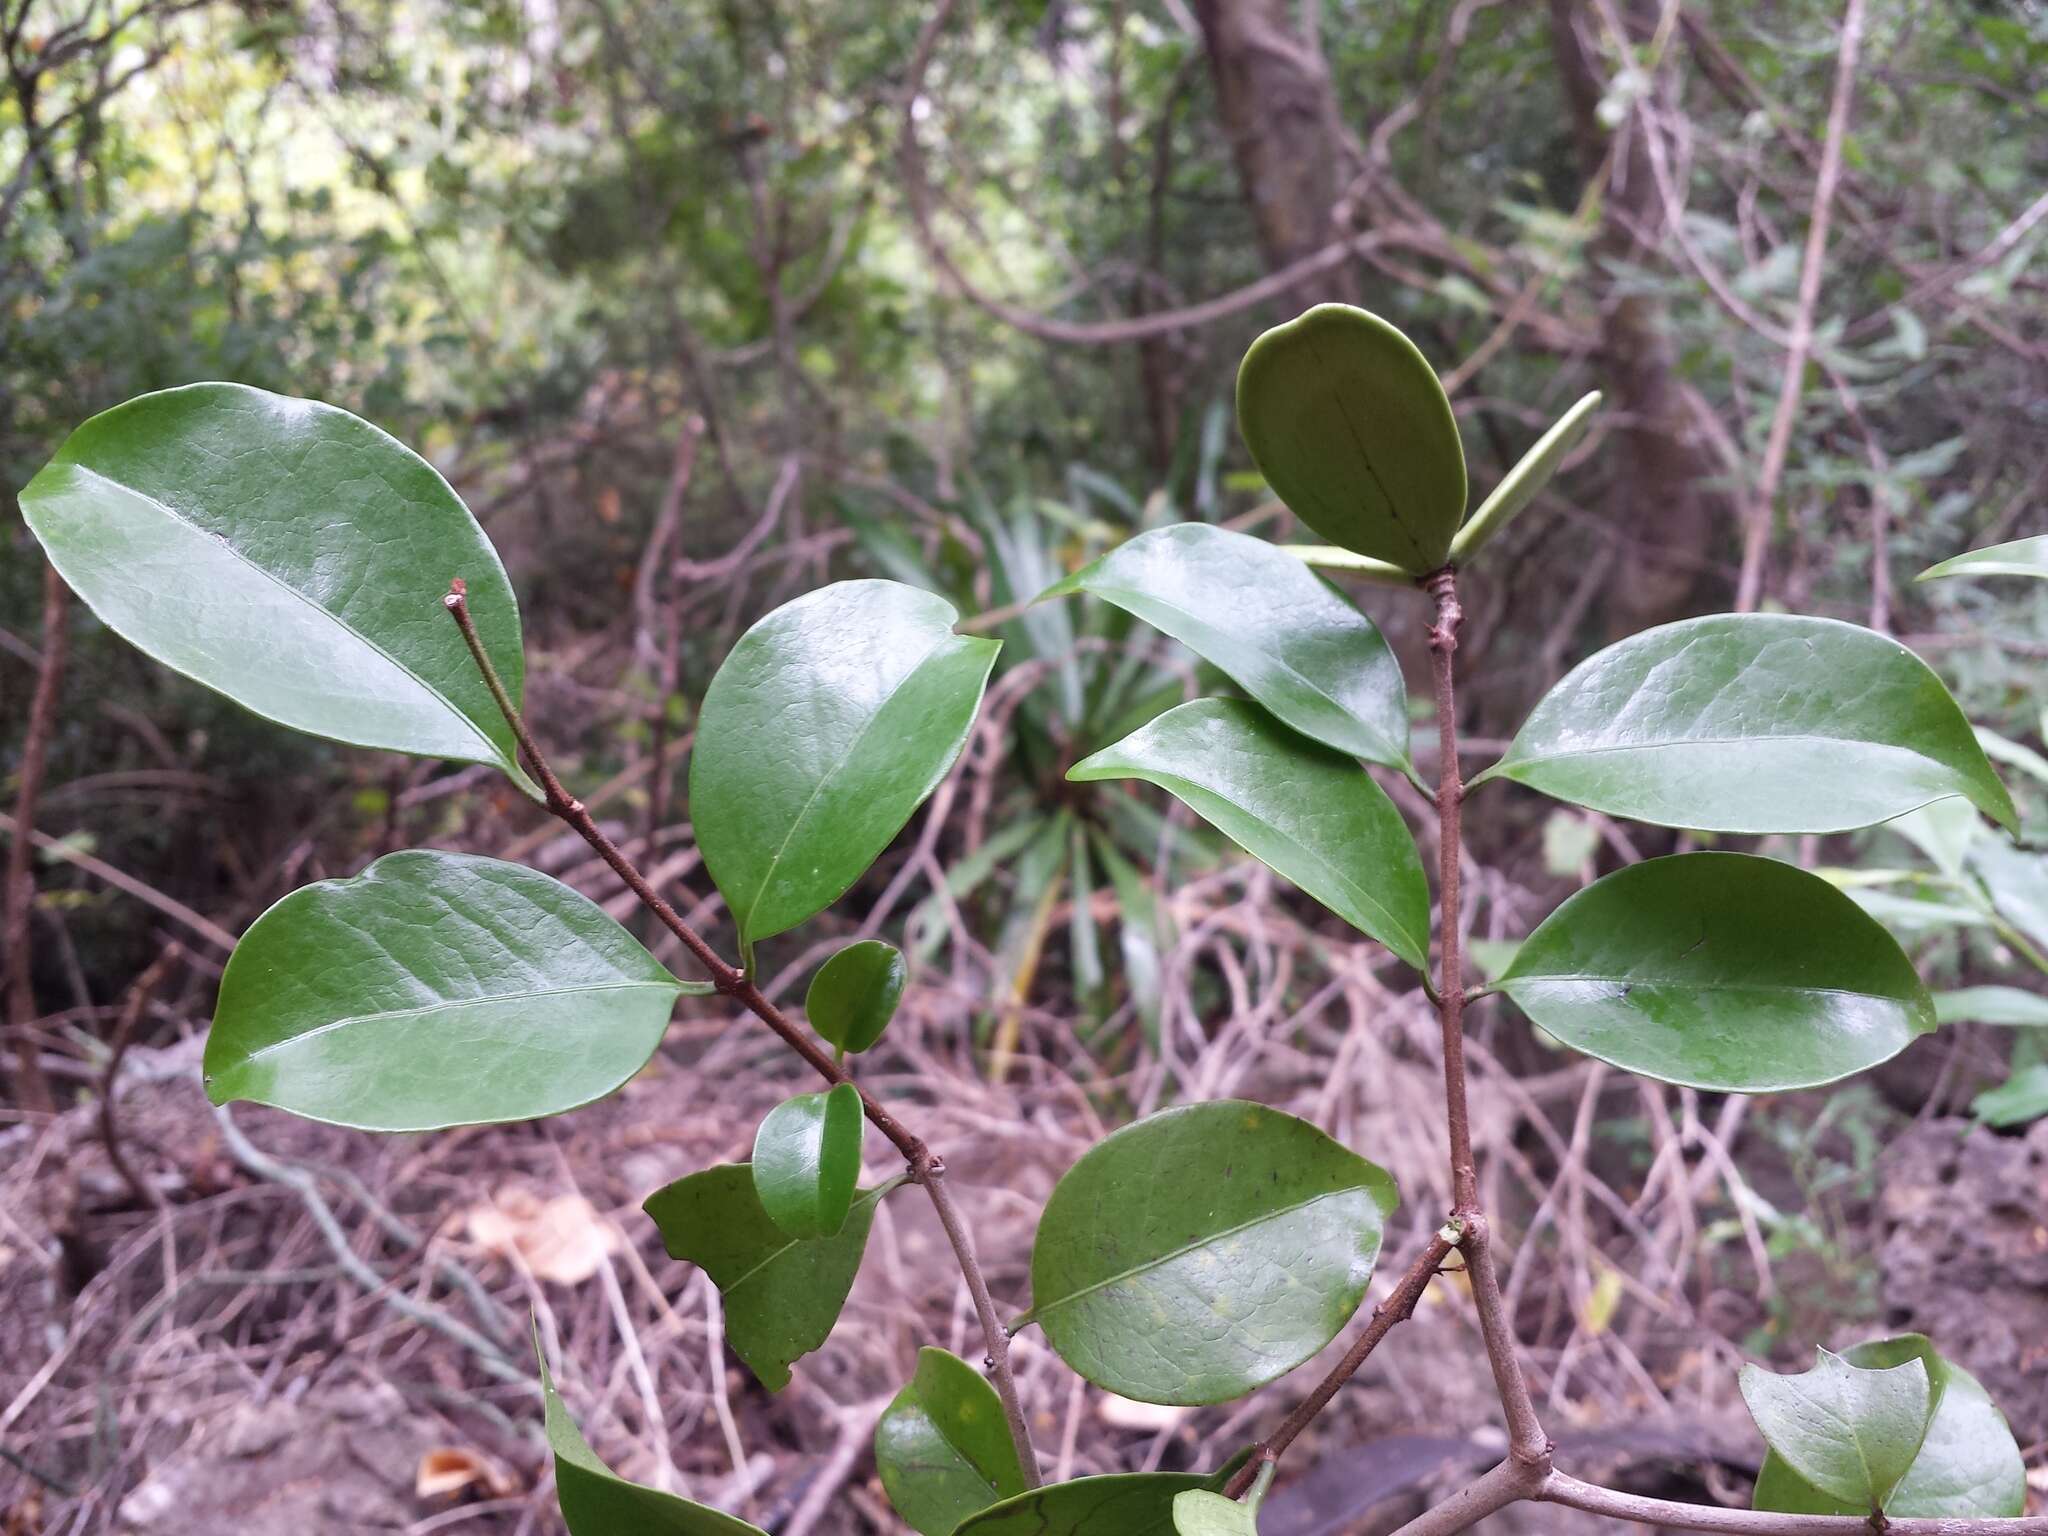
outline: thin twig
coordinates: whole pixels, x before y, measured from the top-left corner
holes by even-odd
[[[5,866],[4,925],[0,930],[8,957],[8,1021],[16,1049],[14,1088],[20,1104],[33,1112],[50,1113],[55,1107],[39,1054],[27,1035],[35,1014],[28,938],[34,887],[28,836],[14,837]],[[23,745],[13,824],[24,830],[33,829],[66,652],[68,589],[52,564],[44,567],[43,648]]]
[[[1460,922],[1461,812],[1465,789],[1459,765],[1454,677],[1457,633],[1464,616],[1458,599],[1455,571],[1449,566],[1424,579],[1424,589],[1436,602],[1436,621],[1427,634],[1433,669],[1439,742],[1439,780],[1436,803],[1439,820],[1439,891],[1441,960],[1439,998],[1454,1215],[1475,1214],[1479,1209],[1476,1167],[1472,1151],[1463,1048],[1462,1017],[1464,1001]]]
[[[1870,1536],[1874,1522],[1861,1516],[1792,1514],[1691,1504],[1619,1492],[1554,1471],[1530,1497],[1600,1515],[1641,1524],[1700,1531],[1740,1533],[1744,1536]],[[1886,1517],[1882,1528],[1887,1536],[2048,1536],[2048,1516],[1968,1518]]]

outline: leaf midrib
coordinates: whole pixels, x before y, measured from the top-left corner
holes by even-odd
[[[1590,973],[1535,972],[1519,975],[1503,976],[1496,986],[1501,990],[1511,992],[1516,982],[1583,982],[1630,987],[1672,987],[1704,992],[1756,992],[1863,998],[1909,1006],[1913,1000],[1888,993],[1859,991],[1853,988],[1746,982],[1721,982],[1678,978]]]
[[[790,1251],[807,1243],[832,1242],[846,1235],[847,1226],[842,1226],[841,1232],[821,1238],[789,1238],[762,1259],[721,1289],[726,1296],[736,1295],[742,1287]],[[849,1212],[848,1226],[856,1212],[877,1200],[893,1186],[879,1186],[873,1190],[858,1192]]]
[[[1766,742],[1848,744],[1899,752],[1957,772],[1962,771],[1921,749],[1857,735],[1831,735],[1809,731],[1782,733],[1763,733],[1749,736],[1671,737],[1650,741],[1562,750],[1504,758],[1497,767],[1505,773],[1521,767],[1632,752],[1664,751],[1679,748],[1730,746],[1752,747]]]

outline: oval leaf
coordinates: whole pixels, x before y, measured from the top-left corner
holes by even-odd
[[[1258,1536],[1255,1506],[1205,1490],[1187,1490],[1175,1496],[1172,1512],[1177,1536]]]
[[[1237,381],[1237,414],[1246,445],[1274,492],[1302,521],[1331,542],[1420,576],[1444,566],[1467,501],[1466,465],[1456,420],[1434,369],[1403,333],[1374,314],[1348,306],[1325,303],[1261,335],[1247,351]]]
[[[1821,1348],[1815,1368],[1800,1375],[1779,1375],[1750,1364],[1738,1375],[1742,1394],[1770,1449],[1809,1485],[1865,1514],[1883,1509],[1921,1450],[1935,1405],[1928,1370],[1917,1356],[1888,1367],[1865,1369]]]
[[[1097,1385],[1140,1401],[1186,1405],[1226,1402],[1271,1381],[1315,1354],[1345,1325],[1365,1293],[1379,1250],[1383,1223],[1399,1199],[1390,1176],[1304,1121],[1251,1102],[1229,1100],[1170,1109],[1123,1128],[1095,1146],[1059,1181],[1042,1215],[1032,1254],[1033,1319],[1065,1362]]]
[[[851,1054],[872,1048],[890,1023],[906,985],[907,970],[902,953],[883,941],[865,940],[846,946],[830,957],[814,976],[806,994],[805,1011],[815,1031],[829,1043]]]
[[[2016,1517],[2024,1513],[2026,1486],[2024,1462],[2011,1429],[1980,1383],[1966,1371],[1937,1354],[1924,1335],[1907,1335],[1859,1344],[1842,1356],[1851,1366],[1878,1370],[1918,1358],[1929,1374],[1935,1405],[1917,1456],[1885,1504],[1886,1513],[1895,1518],[1983,1519]],[[1868,1509],[1828,1495],[1805,1480],[1776,1451],[1768,1451],[1758,1478],[1752,1507],[1792,1513],[1863,1515]]]
[[[1921,658],[1884,635],[1839,621],[1780,615],[1714,615],[1652,629],[1600,652],[1579,665],[1540,702],[1502,760],[1473,781],[1503,775],[1569,802],[1659,825],[1734,833],[1834,832],[1872,825],[1946,796],[1965,795],[1990,817],[2017,832],[2016,811],[1952,696]]]
[[[1916,580],[1925,581],[1955,576],[1977,577],[2006,575],[2048,578],[2048,535],[2040,535],[1970,551],[1935,565],[1920,573]]]
[[[955,1536],[1174,1536],[1173,1501],[1181,1492],[1206,1488],[1208,1480],[1187,1474],[1142,1473],[1088,1477],[1043,1487],[1003,1501],[962,1522]]]
[[[1568,454],[1582,438],[1603,396],[1597,390],[1581,398],[1548,430],[1514,466],[1453,538],[1449,562],[1459,565],[1466,563],[1481,547],[1519,515],[1549,483]]]
[[[920,1351],[916,1373],[883,1413],[875,1430],[875,1457],[884,1488],[895,1511],[922,1536],[949,1536],[962,1521],[1002,1500],[1024,1493],[1027,1486],[997,1393],[970,1365],[944,1350],[927,1346]]]
[[[887,580],[861,580],[832,584],[786,604],[758,622],[739,639],[704,696],[690,768],[691,810],[700,849],[746,944],[792,928],[837,900],[870,865],[939,782],[965,744],[999,642],[954,634],[957,610],[937,596]]]
[[[414,1131],[533,1118],[580,1107],[615,1090],[645,1066],[659,1042],[678,993],[707,994],[708,985],[680,983],[598,906],[560,882],[522,866],[470,855],[412,850],[384,857],[353,878],[320,882],[286,895],[244,933],[225,970],[204,1059],[207,1094],[216,1103],[249,1099],[329,1123],[382,1131]]]
[[[518,763],[515,742],[441,602],[454,576],[466,579],[479,636],[515,702],[520,697],[523,663],[516,600],[496,554],[470,512],[433,467],[385,433],[343,410],[238,385],[196,384],[140,397],[86,421],[19,495],[23,513],[57,570],[103,622],[151,657],[281,724],[349,744],[496,765],[538,799]]]
[[[1199,700],[1168,711],[1121,741],[1074,765],[1067,778],[1081,782],[1135,777],[1165,788],[1257,857],[1334,912],[1419,969],[1427,963],[1429,892],[1413,840],[1393,803],[1362,769],[1346,758],[1288,731],[1257,707],[1234,700]]]
[[[1178,640],[1223,671],[1288,726],[1345,754],[1401,769],[1409,764],[1406,694],[1400,667],[1374,623],[1301,562],[1262,540],[1205,524],[1187,523],[1144,532],[1042,594],[1040,600],[1086,591],[1115,604]]]
[[[1540,1026],[1574,1049],[1647,1077],[1718,1091],[1769,1092],[1824,1084],[1875,1066],[1936,1025],[1933,1004],[1911,963],[1885,929],[1831,883],[1783,862],[1749,855],[1706,852],[1650,860],[1610,874],[1568,899],[1523,942],[1497,984]]]
[[[758,1129],[751,1165],[758,1200],[776,1227],[792,1238],[823,1238],[839,1233],[848,1216],[860,1171],[863,1113],[859,1091],[850,1083],[839,1083],[829,1090],[793,1096],[768,1114]]]
[[[779,1392],[791,1379],[789,1364],[826,1341],[844,1305],[863,1256],[876,1205],[901,1179],[858,1194],[838,1234],[815,1240],[792,1239],[774,1224],[759,1200],[749,1166],[724,1163],[677,1181],[652,1194],[643,1204],[673,1258],[698,1264],[721,1290],[728,1343],[767,1389]]]

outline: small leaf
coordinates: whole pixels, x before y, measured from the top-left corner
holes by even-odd
[[[1537,1024],[1576,1050],[1658,1080],[1721,1091],[1770,1092],[1829,1083],[1887,1060],[1935,1024],[1933,1004],[1910,962],[1887,932],[1835,886],[1788,863],[1743,854],[1703,852],[1644,861],[1604,877],[1567,900],[1527,938],[1497,983]]]
[[[1943,1024],[1966,1022],[2010,1026],[2048,1026],[2048,997],[2007,986],[1986,985],[1935,993],[1933,999],[1938,1020]]]
[[[1176,1494],[1173,1504],[1173,1521],[1178,1536],[1258,1536],[1256,1512],[1251,1506],[1215,1493],[1197,1489]]]
[[[1089,591],[1165,632],[1222,670],[1284,723],[1339,752],[1399,769],[1409,765],[1406,695],[1400,667],[1373,622],[1301,563],[1263,540],[1204,524],[1186,523],[1144,532],[1041,594],[1040,600]]]
[[[844,1227],[860,1173],[863,1109],[858,1089],[844,1081],[825,1091],[795,1095],[772,1110],[758,1129],[751,1166],[756,1194],[772,1222],[788,1237],[809,1239],[831,1237]]]
[[[1380,317],[1345,305],[1323,304],[1261,335],[1248,350],[1237,378],[1239,426],[1250,452],[1276,495],[1308,526],[1333,543],[1420,576],[1444,566],[1467,502],[1466,466],[1457,424],[1436,372],[1405,335]]]
[[[1449,557],[1451,564],[1466,564],[1480,548],[1524,510],[1546,486],[1583,435],[1603,397],[1597,390],[1581,398],[1528,450],[1454,536]]]
[[[876,1205],[901,1179],[858,1194],[843,1227],[833,1237],[811,1240],[792,1239],[775,1226],[757,1196],[749,1166],[724,1163],[677,1181],[652,1194],[643,1204],[672,1257],[698,1264],[722,1291],[727,1338],[735,1352],[769,1391],[779,1391],[790,1382],[789,1364],[826,1341],[843,1307],[861,1262]]]
[[[247,1099],[334,1124],[379,1131],[415,1131],[534,1118],[576,1108],[615,1091],[645,1065],[659,1043],[677,995],[709,993],[706,984],[679,982],[598,906],[560,882],[519,865],[453,852],[406,851],[384,857],[353,878],[319,882],[287,895],[256,920],[242,937],[224,973],[204,1064],[207,1092],[215,1104]]]
[[[348,744],[495,765],[536,798],[540,794],[518,765],[515,742],[442,602],[453,576],[466,580],[484,649],[516,702],[524,667],[516,600],[497,556],[470,512],[432,466],[379,429],[337,408],[233,384],[205,383],[144,395],[86,421],[19,495],[22,512],[57,570],[103,622],[151,657],[278,723]]]
[[[2048,951],[2048,856],[2015,848],[2000,839],[1988,839],[1974,847],[1968,861],[1969,870],[1977,876],[1996,911],[2037,946]]]
[[[1744,1366],[1738,1379],[1743,1396],[1770,1449],[1808,1484],[1864,1513],[1882,1510],[1920,1452],[1934,1408],[1929,1372],[1918,1356],[1885,1368],[1863,1369],[1822,1348],[1815,1368],[1801,1375],[1779,1375],[1755,1366]]]
[[[922,1348],[915,1375],[884,1411],[875,1429],[876,1464],[892,1507],[920,1536],[948,1536],[962,1521],[1000,1501],[1025,1492],[1026,1484],[999,1398],[991,1385],[965,1362],[941,1348]]]
[[[1186,1474],[1140,1473],[1089,1477],[1039,1488],[1005,1500],[975,1515],[957,1527],[955,1536],[1174,1536],[1173,1501],[1180,1492],[1205,1488],[1207,1480]]]
[[[1045,1208],[1032,1253],[1033,1318],[1064,1361],[1091,1381],[1126,1398],[1195,1406],[1236,1398],[1296,1367],[1326,1345],[1360,1305],[1378,1254],[1383,1223],[1399,1199],[1390,1176],[1303,1120],[1245,1101],[1228,1100],[1169,1109],[1115,1132],[1085,1154],[1059,1182]]]
[[[954,634],[957,610],[937,596],[887,580],[839,582],[797,598],[758,621],[735,645],[704,695],[690,771],[692,818],[704,859],[747,944],[784,932],[832,904],[861,876],[938,784],[966,742],[999,642]]]
[[[556,1390],[543,1353],[540,1358],[546,1436],[554,1458],[558,1503],[571,1536],[700,1536],[764,1536],[757,1527],[714,1509],[619,1478],[597,1456],[578,1429]]]
[[[1273,546],[1313,569],[1342,571],[1372,584],[1393,587],[1406,591],[1414,591],[1416,578],[1398,566],[1330,545],[1298,543],[1286,543]]]
[[[1994,1127],[2005,1128],[2027,1124],[2048,1114],[2048,1063],[2038,1063],[2016,1072],[2004,1083],[1976,1095],[1971,1102],[1972,1113],[1983,1122]]]
[[[1126,738],[1073,766],[1067,778],[1083,782],[1133,777],[1164,787],[1253,854],[1338,915],[1419,969],[1426,965],[1430,897],[1417,850],[1404,822],[1384,791],[1350,760],[1288,731],[1255,706],[1232,700],[1198,700],[1166,712]]]
[[[1616,815],[1667,826],[1736,833],[1834,832],[1882,822],[1945,796],[1962,795],[2015,833],[2018,815],[1954,700],[1926,663],[1889,637],[1835,620],[1746,613],[1699,618],[1652,629],[1608,648],[1580,664],[1540,702],[1502,759],[1472,782],[1502,775],[1567,801]]]
[[[1955,576],[1981,577],[2006,575],[2048,578],[2048,535],[2040,535],[1970,551],[1937,564],[1921,572],[1915,580],[1924,581]]]
[[[893,1016],[906,985],[907,970],[902,953],[892,945],[878,940],[865,940],[846,946],[830,957],[814,976],[806,994],[805,1011],[813,1028],[828,1042],[852,1054],[867,1050],[880,1038]]]
[[[1918,1359],[1928,1373],[1934,1399],[1933,1412],[1916,1458],[1885,1504],[1886,1513],[1895,1518],[1996,1518],[2023,1515],[2026,1491],[2024,1462],[2009,1426],[1980,1384],[1967,1371],[1938,1355],[1924,1335],[1907,1335],[1859,1344],[1842,1356],[1851,1366],[1877,1370]],[[1822,1493],[1773,1450],[1767,1454],[1756,1484],[1753,1508],[1796,1513],[1862,1515],[1868,1508]]]

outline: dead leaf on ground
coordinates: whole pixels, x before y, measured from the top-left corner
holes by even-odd
[[[475,1450],[457,1447],[438,1447],[426,1451],[420,1459],[415,1480],[415,1494],[422,1499],[431,1499],[458,1493],[473,1486],[491,1498],[506,1498],[518,1492],[518,1484],[499,1463]]]
[[[580,1194],[564,1194],[543,1201],[528,1190],[515,1189],[501,1192],[493,1202],[472,1207],[465,1222],[470,1239],[489,1251],[516,1259],[541,1280],[562,1285],[577,1285],[591,1278],[621,1243],[616,1229]]]

